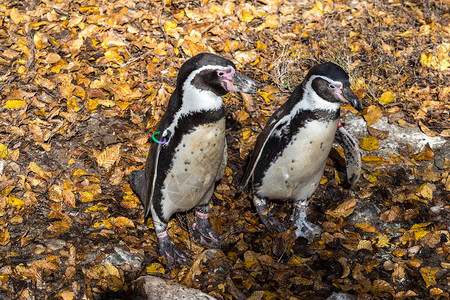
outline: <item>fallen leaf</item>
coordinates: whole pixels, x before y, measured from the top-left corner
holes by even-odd
[[[427,288],[433,285],[437,284],[435,276],[440,269],[436,267],[432,267],[428,266],[427,267],[423,267],[419,269],[419,271],[422,277],[425,282]]]
[[[23,100],[7,100],[4,106],[4,108],[9,109],[16,109],[22,107],[25,103],[25,101]]]
[[[382,112],[381,108],[377,106],[372,105],[365,109],[364,112],[363,116],[366,121],[368,127],[369,126],[370,126],[378,122],[378,121],[382,116]]]
[[[386,91],[380,96],[379,101],[382,105],[385,105],[391,103],[395,101],[394,93],[391,91]]]
[[[334,218],[344,217],[344,218],[349,216],[353,211],[355,207],[356,203],[356,199],[352,199],[347,201],[337,206],[334,210],[330,210],[326,211],[326,214]]]
[[[360,147],[364,150],[368,151],[377,150],[379,147],[378,140],[376,137],[368,136],[370,137],[365,137],[361,139],[360,143]]]

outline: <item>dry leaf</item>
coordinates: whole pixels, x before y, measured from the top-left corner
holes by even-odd
[[[117,145],[111,146],[106,148],[106,150],[100,153],[96,156],[97,164],[98,162],[99,167],[103,167],[109,171],[112,167],[120,158],[120,151],[121,145],[119,144]]]
[[[370,126],[378,122],[378,121],[382,116],[382,111],[380,107],[371,105],[366,109],[363,111],[365,112],[363,115],[364,119],[366,120],[367,126]]]
[[[380,96],[379,101],[382,105],[385,105],[391,103],[395,101],[394,93],[392,91],[389,91],[385,92]]]
[[[356,199],[352,199],[338,205],[334,210],[330,210],[326,211],[326,214],[334,218],[344,217],[344,218],[349,216],[353,211],[355,207],[356,203]]]
[[[365,137],[360,140],[360,148],[367,151],[377,150],[379,147],[378,140],[376,137],[368,136],[370,137]]]

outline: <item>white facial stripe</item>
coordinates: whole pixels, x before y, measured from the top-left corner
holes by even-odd
[[[279,120],[278,124],[284,123],[289,124],[295,115],[301,110],[308,110],[312,111],[316,109],[324,110],[328,110],[331,112],[335,111],[339,109],[340,105],[339,103],[333,103],[325,100],[318,96],[311,86],[312,82],[315,78],[321,78],[331,83],[336,85],[341,83],[332,80],[324,76],[314,75],[308,81],[305,85],[303,97],[303,100],[294,105],[294,106],[290,113]],[[273,134],[280,137],[281,130],[279,131],[275,131]]]
[[[182,94],[183,100],[182,105],[179,111],[175,114],[174,119],[170,127],[166,128],[172,132],[173,132],[180,118],[185,115],[193,112],[197,112],[211,110],[216,110],[221,108],[223,104],[222,98],[210,91],[204,90],[200,90],[194,87],[191,82],[197,74],[205,70],[229,70],[233,66],[227,66],[227,67],[216,65],[208,65],[195,70],[188,76],[184,83],[182,87]]]

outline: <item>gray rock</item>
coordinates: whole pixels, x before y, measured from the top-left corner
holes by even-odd
[[[217,299],[211,296],[196,289],[189,288],[183,285],[179,284],[170,284],[163,279],[158,277],[152,276],[143,276],[136,279],[133,283],[133,288],[139,295],[141,297],[148,300],[206,300],[212,300]]]
[[[374,154],[389,159],[387,155],[390,152],[395,154],[399,154],[399,147],[409,144],[415,153],[422,151],[427,142],[433,150],[441,149],[447,141],[444,137],[439,136],[431,137],[424,134],[418,126],[404,128],[394,124],[390,124],[387,117],[382,117],[374,124],[370,126],[376,129],[390,132],[385,140],[378,139],[379,149],[368,152],[361,149],[363,155]],[[367,132],[367,128],[365,120],[361,117],[350,113],[347,113],[342,119],[344,120],[346,129],[359,140],[369,135]]]
[[[329,296],[326,300],[355,300],[357,299],[353,296],[348,294],[342,293],[333,293],[333,294]]]
[[[4,168],[6,165],[6,161],[4,160],[0,160],[0,177],[3,173]]]
[[[123,265],[127,264],[135,268],[140,268],[143,262],[143,259],[138,255],[132,253],[128,250],[120,247],[115,246],[117,247],[114,247],[114,252],[107,255],[103,262],[114,266]]]

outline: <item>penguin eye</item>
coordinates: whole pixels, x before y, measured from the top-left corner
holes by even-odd
[[[335,85],[331,84],[329,84],[329,88],[332,89],[336,89]]]
[[[230,69],[220,70],[217,71],[218,78],[219,77],[224,77],[230,79],[231,79],[231,78],[235,72],[235,70],[231,68]]]

